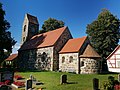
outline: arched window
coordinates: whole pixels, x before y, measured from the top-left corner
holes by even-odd
[[[25,37],[23,37],[23,43],[25,41]]]
[[[73,57],[71,55],[69,58],[69,63],[73,62]]]
[[[62,59],[62,63],[66,62],[65,61],[65,57],[63,55]]]
[[[84,61],[81,61],[81,66],[84,66]]]
[[[46,61],[47,55],[44,51],[41,57],[41,61],[43,62]]]
[[[24,27],[24,33],[26,30],[26,24]]]

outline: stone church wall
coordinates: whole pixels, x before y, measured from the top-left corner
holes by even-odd
[[[34,64],[35,64],[36,54],[36,49],[33,49],[31,50],[19,51],[18,56],[18,60],[17,65],[18,63],[18,68],[28,69],[32,70],[35,69]]]
[[[51,70],[52,72],[53,68],[53,47],[47,47],[45,48],[39,48],[37,51],[37,55],[35,64],[35,68],[39,70]]]
[[[53,59],[54,57],[53,62],[54,66],[53,67],[54,72],[55,70],[59,70],[59,51],[61,50],[68,40],[72,38],[72,36],[69,30],[68,29],[67,27],[66,29],[60,37],[56,43],[54,47],[54,54],[52,55],[54,55]]]
[[[29,69],[27,70],[31,69],[30,70],[38,69],[36,70],[52,70],[53,64],[53,47],[48,47],[44,48],[40,48],[36,50],[37,49],[27,50],[19,52],[19,59],[18,64],[19,68]]]
[[[59,57],[59,70],[65,72],[73,72],[78,74],[79,72],[79,56],[78,55],[80,54],[76,53],[69,53],[65,54],[60,54]]]
[[[99,73],[101,69],[100,65],[101,67],[100,63],[101,63],[99,59],[87,58],[81,58],[80,61],[80,65],[81,69],[80,67],[81,73],[82,74],[88,74]]]

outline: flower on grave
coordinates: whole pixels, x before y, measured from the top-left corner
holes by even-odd
[[[14,78],[18,80],[22,79],[23,77],[19,75],[15,75]]]
[[[4,82],[0,82],[0,85],[5,85],[5,83]]]
[[[11,81],[9,80],[7,80],[4,82],[6,85],[10,85]]]
[[[120,90],[120,85],[115,85],[114,88],[116,90]]]
[[[16,85],[16,86],[20,86],[24,87],[25,85],[25,83],[23,82],[17,81],[12,83]]]
[[[0,85],[10,85],[11,83],[11,81],[9,80],[7,80],[3,82],[0,82]]]

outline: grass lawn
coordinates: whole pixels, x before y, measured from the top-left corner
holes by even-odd
[[[37,80],[38,80],[44,84],[42,85],[33,86],[33,87],[38,88],[43,88],[43,90],[93,90],[93,89],[92,85],[93,86],[92,82],[93,78],[98,78],[99,80],[99,88],[103,82],[107,80],[108,76],[114,76],[117,81],[117,78],[118,74],[74,74],[70,73],[56,72],[18,72],[14,74],[18,74],[22,76],[26,79],[28,79],[31,73]],[[67,82],[70,84],[66,84],[60,85],[60,77],[62,74],[66,74],[67,76]],[[22,89],[17,89],[20,90],[24,90],[24,88],[20,88]]]

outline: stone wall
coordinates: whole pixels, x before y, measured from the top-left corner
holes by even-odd
[[[53,47],[48,47],[44,48],[39,48],[37,51],[37,55],[35,64],[35,68],[39,70],[49,70],[53,71]]]
[[[18,68],[28,69],[32,70],[35,69],[34,64],[35,64],[36,56],[36,49],[33,49],[31,50],[19,51],[18,56],[18,61],[17,62]]]
[[[28,50],[20,51],[19,53],[19,57],[18,64],[19,68],[21,68],[33,70],[35,69],[40,70],[53,70],[52,66],[53,68],[53,47],[47,47],[45,48],[40,48],[36,50],[37,49]]]
[[[22,28],[22,34],[21,41],[21,45],[26,41],[30,40],[31,37],[37,34],[38,34],[39,26],[39,24],[35,24],[30,22],[27,16],[27,15],[26,13],[24,20]]]
[[[81,58],[80,61],[80,68],[81,72],[79,73],[84,74],[88,74],[99,73],[101,69],[100,65],[101,67],[100,63],[101,65],[100,59],[90,58]]]
[[[66,28],[66,29],[60,37],[56,43],[54,47],[54,55],[53,53],[54,57],[53,62],[54,60],[53,65],[54,63],[53,69],[55,70],[59,70],[59,51],[61,50],[68,40],[72,38],[72,36],[68,28]]]
[[[59,70],[65,72],[74,72],[78,74],[79,72],[79,54],[77,53],[68,53],[66,54],[59,54]]]

